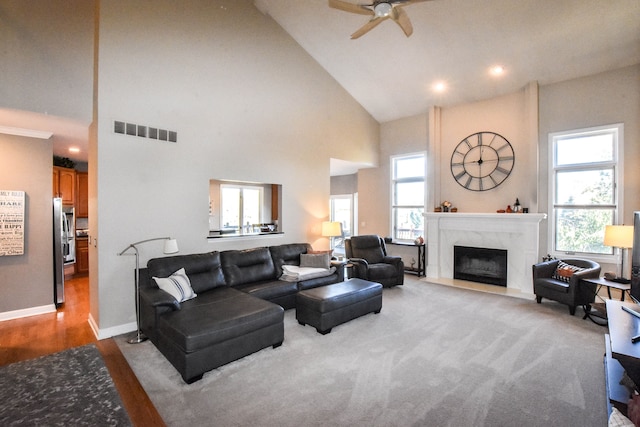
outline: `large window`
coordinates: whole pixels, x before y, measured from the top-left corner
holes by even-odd
[[[608,256],[613,254],[613,248],[603,244],[605,226],[617,223],[619,208],[618,177],[619,169],[618,158],[622,135],[622,124],[551,134],[549,139],[551,152],[550,156],[552,175],[550,182],[551,211],[551,238],[554,255],[579,254]]]
[[[419,236],[424,236],[424,220],[425,182],[425,155],[421,154],[391,157],[392,204],[391,208],[392,228],[392,236],[395,240],[406,241],[412,241]]]

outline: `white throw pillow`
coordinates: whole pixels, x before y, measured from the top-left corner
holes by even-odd
[[[197,297],[191,286],[190,281],[183,267],[169,277],[165,278],[161,278],[153,277],[159,288],[173,296],[178,302],[182,302]]]

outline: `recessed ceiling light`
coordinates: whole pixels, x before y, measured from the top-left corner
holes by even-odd
[[[490,74],[497,76],[503,75],[505,71],[504,67],[500,65],[497,65],[490,68]]]
[[[75,153],[79,153],[80,151],[81,150],[77,147],[70,147],[69,150],[69,152]]]
[[[442,81],[441,81],[433,84],[432,89],[436,92],[444,92],[446,89],[446,83]]]

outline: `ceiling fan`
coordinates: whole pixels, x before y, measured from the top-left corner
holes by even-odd
[[[369,4],[356,4],[340,0],[328,0],[329,7],[353,13],[365,15],[371,15],[372,17],[367,23],[351,35],[351,39],[357,39],[372,29],[385,20],[390,18],[399,25],[408,38],[412,33],[413,29],[410,19],[402,7],[410,4],[422,2],[430,0],[401,0],[379,1],[375,0]]]

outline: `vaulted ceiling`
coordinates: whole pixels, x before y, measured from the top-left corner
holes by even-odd
[[[448,106],[480,100],[518,91],[532,80],[544,85],[640,63],[640,0],[431,0],[404,6],[415,30],[408,39],[393,21],[387,20],[360,38],[351,41],[350,35],[368,21],[369,17],[330,8],[327,0],[254,0],[256,7],[271,17],[288,33],[379,122],[426,113],[431,105]],[[53,123],[46,117],[42,117],[43,126],[34,125],[40,120],[31,113],[0,111],[4,115],[19,114],[11,119],[9,125],[54,131],[54,153],[86,162],[87,125],[63,120]],[[352,166],[333,160],[331,175],[353,173]],[[85,145],[80,155],[67,154],[70,145]],[[504,74],[493,76],[488,70],[497,65],[504,67]],[[436,84],[442,84],[442,92],[434,89]]]
[[[368,21],[369,17],[330,8],[327,0],[255,0],[256,6],[275,20],[379,122],[425,113],[431,105],[447,106],[489,98],[517,91],[533,80],[543,85],[640,63],[640,0],[434,0],[404,6],[415,30],[408,39],[392,20],[387,20],[360,38],[351,41],[350,35]],[[497,65],[504,67],[504,74],[493,76],[488,70]],[[433,88],[438,82],[444,86],[440,93]]]

